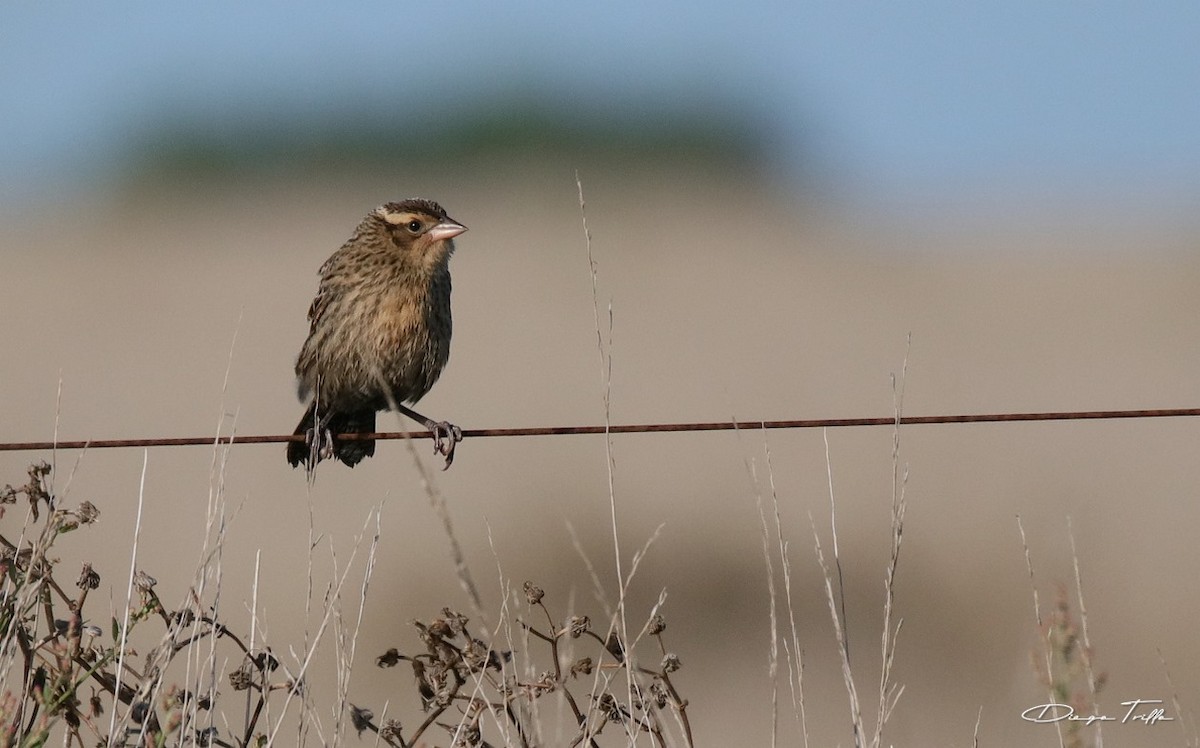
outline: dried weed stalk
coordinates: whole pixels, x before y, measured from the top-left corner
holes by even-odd
[[[0,520],[14,513],[10,507],[22,496],[30,504],[16,537],[0,526],[0,684],[0,747],[45,745],[57,734],[63,746],[158,746],[167,744],[197,746],[247,746],[265,741],[260,718],[271,692],[302,693],[303,683],[280,673],[280,664],[269,649],[252,650],[216,617],[214,606],[204,604],[194,590],[182,607],[170,611],[162,602],[154,576],[137,569],[131,585],[136,596],[122,622],[105,611],[90,613],[89,593],[101,585],[101,574],[85,562],[73,582],[60,581],[65,572],[50,551],[67,533],[96,523],[101,512],[87,500],[72,509],[60,507],[50,489],[51,466],[40,461],[30,467],[28,484],[0,489]],[[176,660],[212,659],[205,651],[216,639],[233,644],[242,660],[227,677],[232,691],[248,691],[245,718],[237,729],[216,715],[217,683],[192,682],[190,688],[168,683],[167,672]],[[140,657],[130,644],[135,629],[142,640],[158,641]]]
[[[512,653],[491,648],[463,614],[447,609],[429,622],[413,621],[425,651],[407,655],[392,647],[376,659],[378,667],[389,668],[408,662],[425,718],[408,732],[395,718],[377,721],[372,710],[353,706],[354,726],[361,732],[370,730],[385,744],[398,748],[430,744],[429,729],[436,726],[445,732],[454,748],[498,745],[527,747],[542,744],[538,737],[548,710],[538,710],[538,701],[553,694],[565,701],[576,729],[568,745],[599,748],[606,726],[616,722],[621,726],[613,739],[629,745],[631,735],[646,734],[657,747],[677,743],[667,726],[674,720],[680,725],[685,746],[693,745],[686,700],[681,697],[671,676],[682,667],[678,656],[667,649],[663,636],[667,624],[661,615],[652,615],[643,631],[657,643],[654,666],[645,666],[632,657],[615,631],[603,636],[595,631],[588,616],[576,615],[556,620],[544,602],[545,591],[528,581],[523,589],[530,613],[545,620],[545,627],[518,619],[531,644],[538,641],[548,649],[548,660],[520,675],[512,665]],[[628,674],[629,688],[616,675]]]

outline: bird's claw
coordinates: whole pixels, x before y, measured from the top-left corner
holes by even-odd
[[[435,453],[445,456],[445,463],[443,470],[449,469],[453,461],[456,446],[463,438],[462,430],[457,426],[445,421],[430,423],[428,427],[432,435]]]
[[[320,431],[320,438],[310,438],[310,447],[312,459],[310,464],[315,466],[320,460],[328,459],[333,457],[335,452],[332,431],[327,428]]]
[[[310,426],[305,432],[305,441],[308,451],[308,456],[306,467],[310,473],[321,460],[328,459],[334,455],[334,448],[332,432],[328,429],[318,429]]]

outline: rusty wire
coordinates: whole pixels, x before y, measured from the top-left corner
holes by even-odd
[[[1170,409],[1016,413],[892,417],[709,422],[578,426],[464,429],[463,438],[492,437],[580,435],[739,430],[824,428],[937,424],[1123,419],[1200,416],[1200,408],[1176,408]],[[304,435],[281,434],[275,435],[234,435],[196,437],[89,440],[0,443],[0,451],[26,451],[55,449],[87,449],[133,447],[277,443],[306,440]],[[377,439],[430,438],[431,434],[425,431],[339,435],[344,440]]]

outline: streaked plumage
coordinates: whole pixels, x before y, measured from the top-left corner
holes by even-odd
[[[319,459],[332,455],[351,467],[375,452],[375,441],[330,438],[338,433],[375,432],[375,414],[394,405],[435,432],[435,449],[450,461],[459,435],[454,427],[425,418],[402,405],[417,402],[436,382],[448,360],[452,327],[450,301],[451,282],[448,264],[454,249],[453,238],[467,229],[448,217],[441,205],[421,198],[382,205],[363,218],[350,239],[321,266],[318,292],[309,310],[310,332],[295,363],[300,397],[309,407],[294,433],[309,435],[308,443],[290,442],[287,456],[293,467],[303,463],[311,469]]]

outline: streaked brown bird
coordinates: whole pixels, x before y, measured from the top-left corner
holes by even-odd
[[[339,434],[375,432],[377,411],[393,408],[424,425],[433,434],[435,453],[445,456],[445,468],[450,466],[462,431],[446,421],[436,422],[403,405],[417,402],[436,382],[448,359],[452,329],[449,260],[454,248],[453,239],[467,230],[434,201],[415,198],[379,206],[361,221],[351,238],[321,266],[318,292],[309,310],[310,331],[295,364],[300,399],[309,405],[294,433],[308,438],[288,443],[287,458],[293,468],[303,463],[310,472],[320,460],[333,456],[351,467],[375,453],[375,440],[337,438]]]

